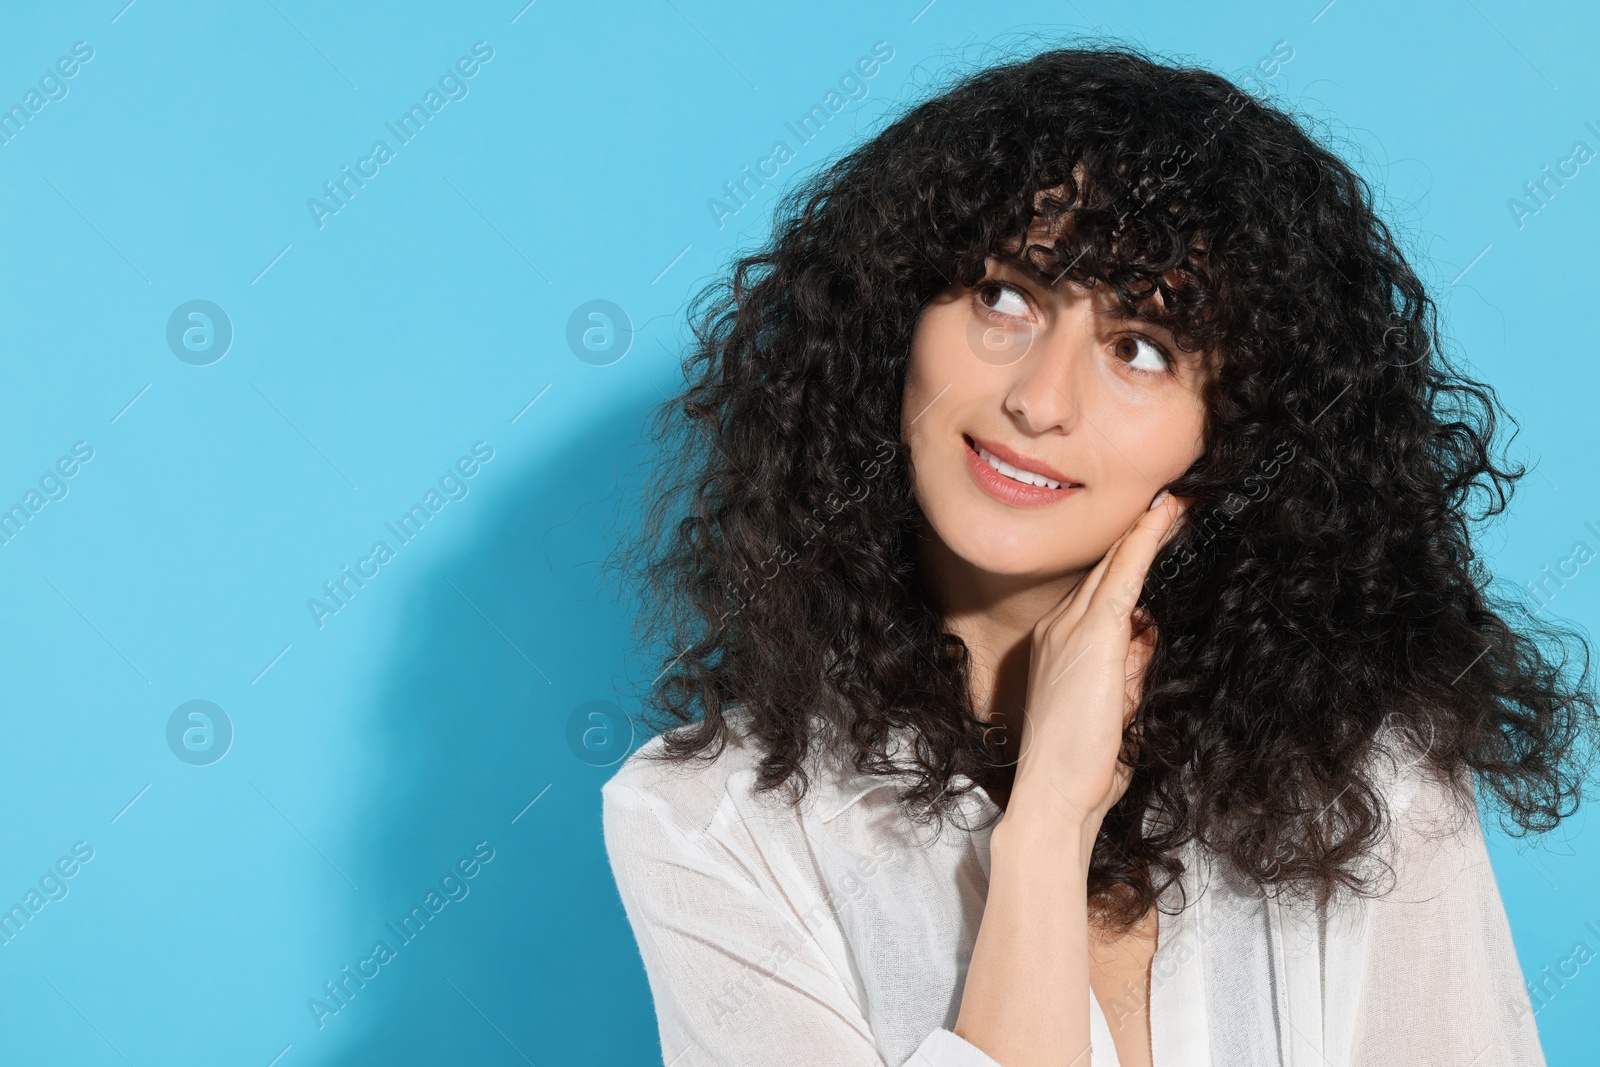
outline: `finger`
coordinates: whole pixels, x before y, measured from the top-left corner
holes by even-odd
[[[1082,617],[1095,591],[1127,538],[1150,513],[1148,508],[1125,532],[1116,539],[1093,568],[1068,595],[1064,597],[1039,619],[1037,625],[1045,629],[1058,625],[1064,631],[1069,631]]]
[[[1126,536],[1126,531],[1108,549],[1072,591],[1063,597],[1038,619],[1036,626],[1041,629],[1048,629],[1056,624],[1065,615],[1071,612],[1071,618],[1067,620],[1067,626],[1081,614],[1081,606],[1085,604],[1108,567],[1117,547]],[[1073,610],[1075,604],[1079,610]]]
[[[1047,616],[1070,615],[1065,621],[1068,627],[1079,617],[1118,551],[1136,525],[1136,519],[1108,548],[1097,563],[1068,597],[1064,598]]]
[[[1039,624],[1047,628],[1066,615],[1065,623],[1069,626],[1081,613],[1081,608],[1086,603],[1101,579],[1122,540],[1127,536],[1126,532],[1111,545],[1096,564],[1071,592],[1064,597],[1040,618]]]
[[[1130,536],[1151,518],[1154,510],[1168,507],[1173,499],[1170,495],[1159,504],[1155,503],[1137,518],[1127,531],[1115,541],[1095,569],[1080,585],[1071,603],[1061,606],[1061,625],[1069,629],[1080,621],[1118,556],[1123,550]],[[1136,585],[1130,582],[1126,587],[1119,589],[1119,600],[1137,602],[1144,578],[1141,574]],[[1176,528],[1175,521],[1162,535],[1161,545],[1172,535]],[[1179,501],[1179,514],[1184,508]]]
[[[1150,566],[1160,548],[1174,532],[1184,507],[1177,498],[1169,496],[1139,517],[1122,542],[1085,607],[1086,614],[1092,611],[1096,618],[1104,618],[1120,628],[1131,632],[1131,616]]]

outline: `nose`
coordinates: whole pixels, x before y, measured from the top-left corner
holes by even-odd
[[[1012,365],[1014,375],[1005,399],[1006,410],[1024,430],[1036,434],[1052,432],[1069,433],[1078,426],[1089,380],[1086,370],[1090,367],[1095,342],[1086,301],[1079,301],[1073,310],[1058,317],[1034,338],[1026,353]]]

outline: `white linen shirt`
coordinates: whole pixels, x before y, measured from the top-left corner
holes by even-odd
[[[713,763],[662,764],[641,758],[661,747],[657,736],[631,755],[602,789],[604,845],[648,975],[666,1067],[902,1067],[1000,1067],[994,1059],[952,1032],[989,882],[989,829],[923,828],[910,822],[893,798],[899,780],[836,770],[813,770],[811,788],[797,811],[780,792],[759,796],[751,789],[759,753],[754,742],[736,737]],[[1379,780],[1392,807],[1392,888],[1379,899],[1344,896],[1323,911],[1274,899],[1231,877],[1197,844],[1185,853],[1188,905],[1177,915],[1160,914],[1150,981],[1149,1023],[1154,1067],[1545,1067],[1533,1017],[1479,823],[1434,782],[1390,759]],[[1089,995],[1092,1067],[1118,1065],[1108,1021],[1146,996],[1132,987],[1106,1004]],[[968,828],[999,810],[979,786],[962,800]],[[902,731],[890,756],[904,751]]]

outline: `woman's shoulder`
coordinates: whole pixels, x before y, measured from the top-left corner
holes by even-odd
[[[1396,728],[1387,727],[1378,733],[1366,767],[1367,777],[1382,798],[1391,832],[1459,833],[1468,829],[1466,822],[1477,823],[1476,793],[1470,773],[1463,772],[1457,779],[1445,778],[1437,770],[1431,757],[1430,740]]]
[[[671,735],[686,735],[697,724],[687,724],[656,734],[630,753],[612,777],[601,788],[603,806],[610,809],[623,802],[645,803],[663,820],[699,831],[705,829],[737,772],[751,768],[754,762],[751,743],[740,730],[733,730],[719,752],[698,754],[686,759],[666,759],[666,743]]]
[[[684,828],[702,832],[710,826],[719,808],[729,804],[744,818],[757,811],[793,816],[795,807],[786,788],[758,792],[754,783],[766,750],[750,728],[749,712],[737,703],[724,712],[727,729],[720,747],[715,743],[703,752],[683,759],[666,759],[666,745],[670,735],[686,735],[699,727],[700,723],[687,723],[656,734],[632,752],[602,788],[603,803],[611,806],[625,799],[650,804],[661,818]],[[803,806],[807,812],[828,804],[849,785],[830,762],[814,755],[806,760],[807,796]]]
[[[1472,774],[1463,770],[1454,778],[1439,772],[1426,739],[1388,725],[1379,730],[1358,766],[1351,768],[1339,797],[1356,788],[1370,789],[1371,835],[1361,853],[1349,861],[1349,872],[1365,884],[1366,892],[1352,895],[1344,886],[1334,887],[1341,902],[1370,894],[1382,897],[1427,866],[1449,863],[1459,867],[1484,851],[1484,839]],[[1262,887],[1234,867],[1228,857],[1198,843],[1194,846],[1220,878],[1224,888],[1253,897]],[[1303,898],[1292,894],[1285,898],[1300,907]]]
[[[1380,797],[1380,832],[1376,844],[1358,865],[1380,897],[1409,897],[1423,871],[1451,869],[1463,874],[1470,865],[1486,861],[1484,834],[1471,770],[1461,769],[1453,777],[1439,771],[1427,741],[1398,730],[1381,731],[1367,762],[1365,778]]]

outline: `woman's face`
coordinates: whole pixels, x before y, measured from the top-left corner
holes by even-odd
[[[1046,581],[1091,568],[1168,482],[1180,475],[1202,452],[1205,421],[1202,354],[1180,351],[1169,333],[1147,322],[1119,317],[1115,299],[1103,284],[1091,290],[1067,281],[1052,288],[1015,266],[990,258],[985,278],[973,289],[955,285],[932,301],[920,317],[912,341],[900,423],[914,466],[914,491],[933,534],[954,554],[982,572]],[[1023,481],[994,466],[996,460],[1021,469]],[[1042,476],[1061,486],[1040,486]]]

